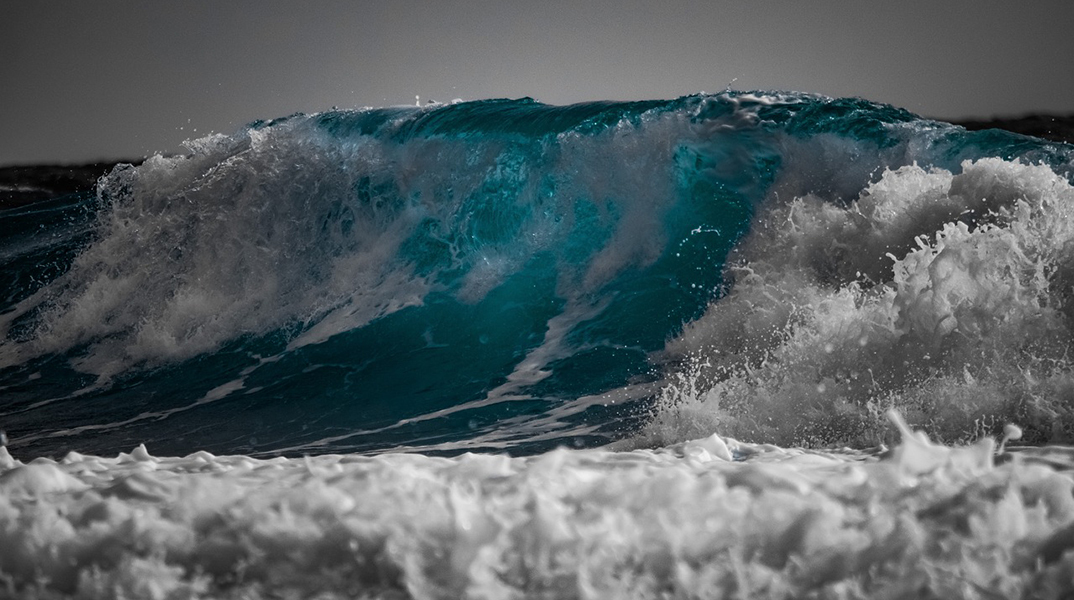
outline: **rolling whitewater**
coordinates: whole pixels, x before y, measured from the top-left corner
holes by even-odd
[[[1065,598],[1074,586],[1074,302],[1074,145],[992,129],[973,131],[865,100],[787,93],[728,92],[666,100],[548,106],[532,100],[494,100],[297,114],[189,141],[187,153],[116,166],[87,189],[42,190],[24,181],[0,189],[0,418],[0,595],[31,598],[1017,598]]]

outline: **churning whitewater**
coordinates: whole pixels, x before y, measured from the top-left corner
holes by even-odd
[[[525,98],[299,114],[188,142],[188,153],[114,168],[95,190],[0,210],[0,424],[10,441],[0,456],[0,547],[0,590],[28,597],[411,597],[415,598],[608,597],[1062,597],[1073,588],[1074,501],[1068,449],[1023,449],[993,458],[994,440],[1017,433],[1030,445],[1070,443],[1074,428],[1074,146],[993,130],[973,132],[873,102],[792,93],[729,92],[670,100],[549,106]]]

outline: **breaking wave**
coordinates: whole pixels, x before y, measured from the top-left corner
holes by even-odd
[[[120,166],[100,180],[96,194],[68,196],[5,211],[0,250],[7,296],[0,307],[0,420],[15,450],[55,456],[69,450],[109,452],[146,442],[167,455],[198,450],[255,454],[340,452],[502,450],[525,454],[562,446],[667,444],[720,431],[746,440],[798,445],[875,444],[892,433],[882,416],[891,407],[944,441],[974,439],[1015,418],[1033,441],[1066,441],[1074,428],[1070,407],[1071,264],[1071,146],[992,130],[972,132],[868,101],[795,94],[729,92],[659,101],[548,106],[526,99],[299,114],[192,141],[187,154]]]

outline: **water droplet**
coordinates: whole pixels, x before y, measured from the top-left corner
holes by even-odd
[[[1011,440],[1018,440],[1022,438],[1023,432],[1021,428],[1013,423],[1010,423],[1004,426],[1004,435],[1006,439]]]

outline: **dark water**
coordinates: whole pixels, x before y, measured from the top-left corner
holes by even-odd
[[[1074,254],[1063,230],[1070,199],[1072,146],[995,130],[970,131],[865,100],[738,92],[658,101],[547,106],[525,99],[293,115],[193,141],[188,154],[114,167],[91,192],[82,185],[99,166],[74,174],[50,193],[25,169],[6,187],[0,228],[0,423],[21,455],[60,455],[68,450],[107,454],[145,442],[158,454],[371,452],[402,447],[437,453],[498,449],[526,455],[560,445],[589,447],[627,438],[660,445],[722,428],[747,439],[803,444],[870,443],[884,437],[884,409],[894,406],[947,439],[969,439],[1018,418],[1033,441],[1064,441],[1072,430],[1069,291]]]

